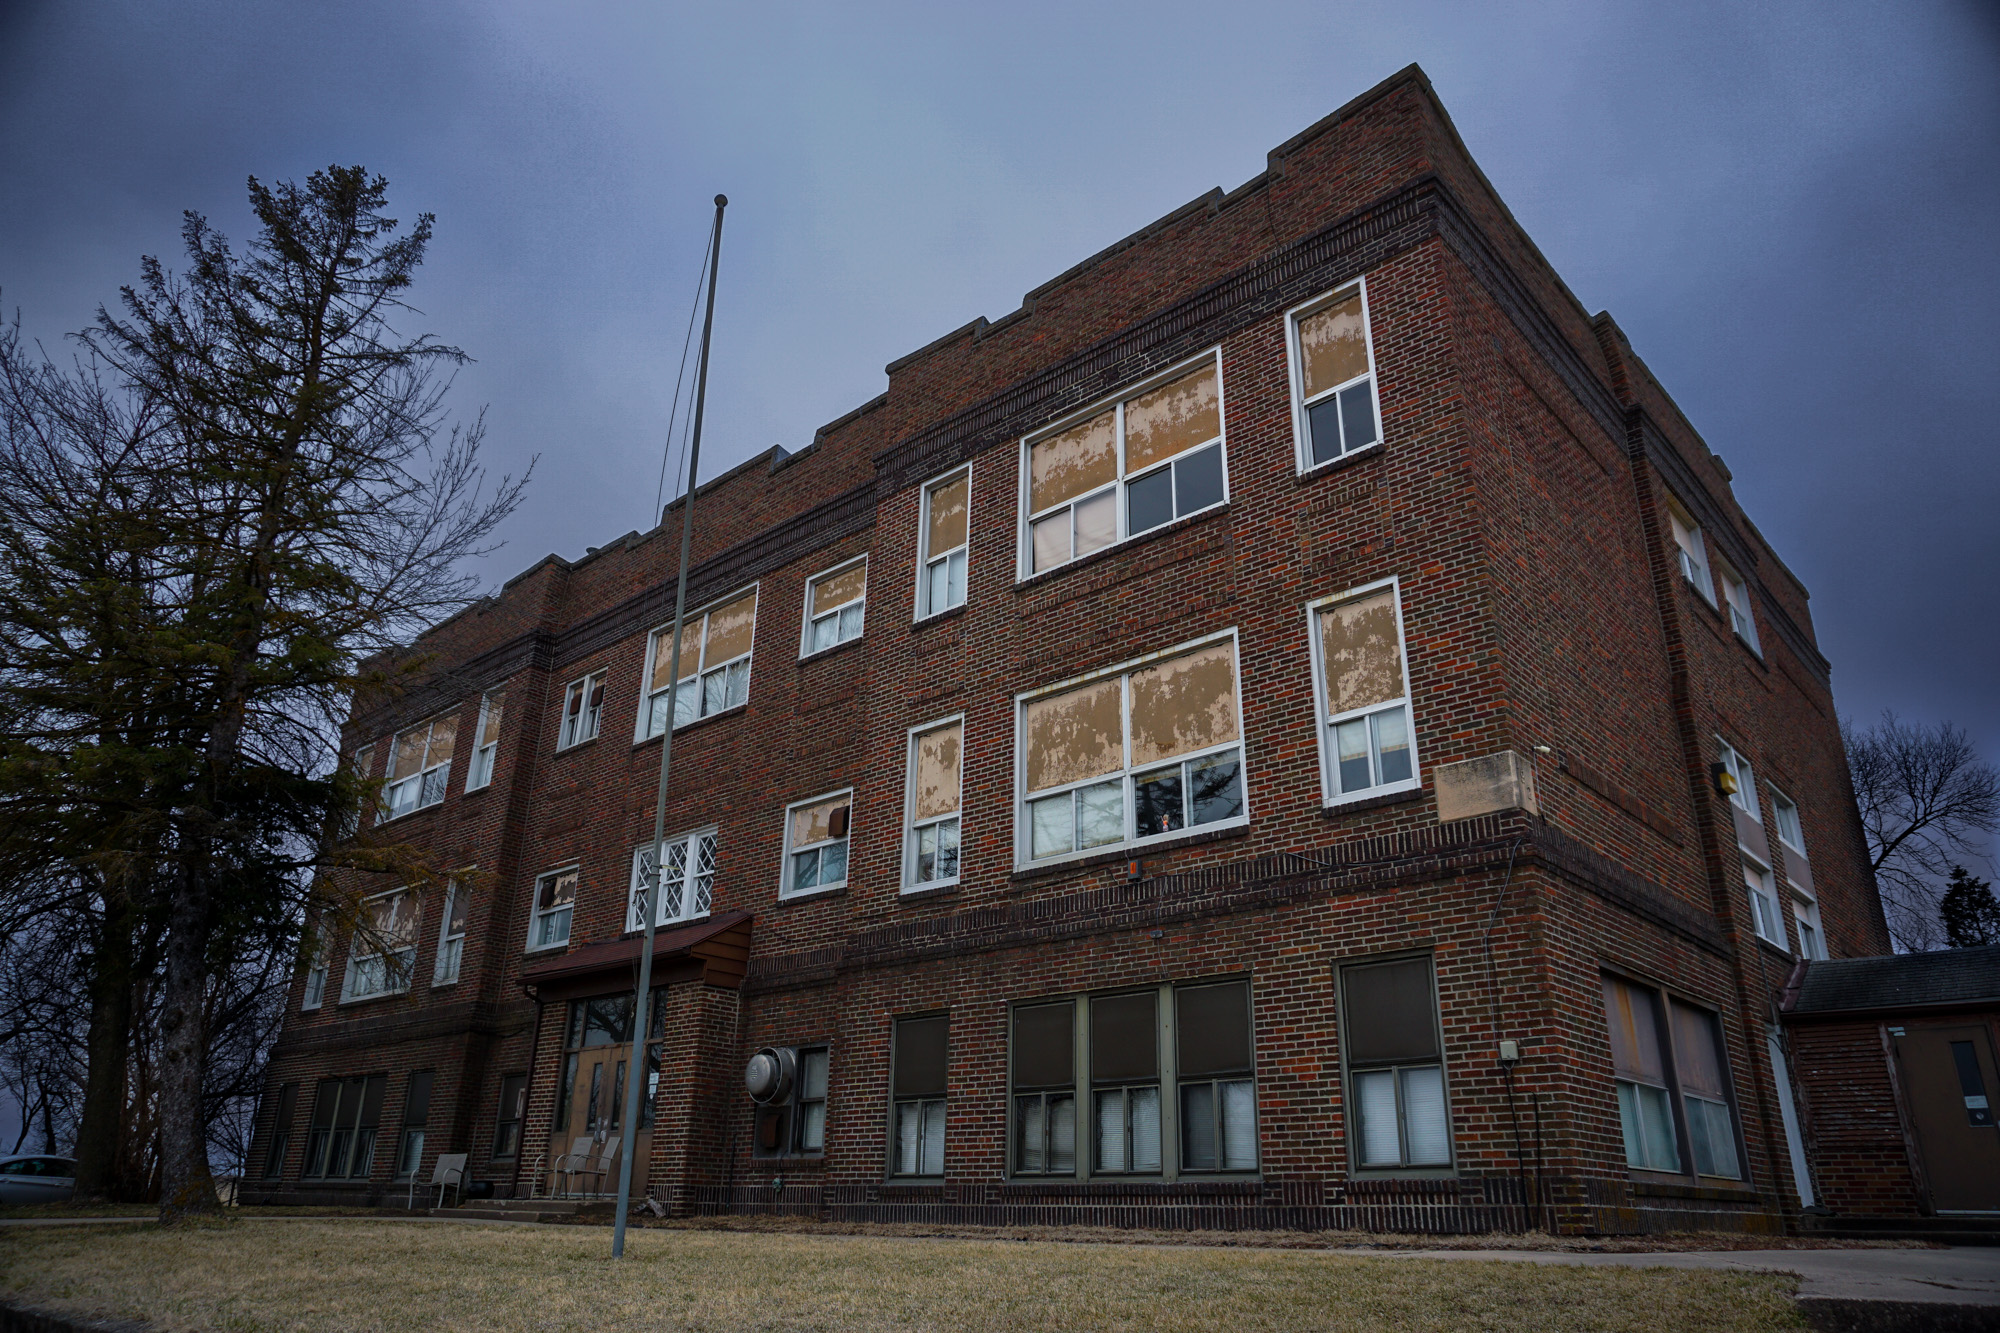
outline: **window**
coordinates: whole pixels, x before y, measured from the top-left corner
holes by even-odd
[[[452,880],[447,886],[439,940],[434,966],[433,986],[443,986],[456,983],[459,979],[469,908],[469,891],[459,880]]]
[[[1097,997],[1090,1002],[1090,1058],[1094,1167],[1099,1173],[1159,1173],[1161,1166],[1161,1142],[1158,993],[1150,990],[1131,994]]]
[[[1311,605],[1309,639],[1322,710],[1321,744],[1324,800],[1329,805],[1366,796],[1414,789],[1420,784],[1410,717],[1408,680],[1397,582],[1393,580]]]
[[[502,689],[486,692],[482,697],[476,736],[476,745],[469,765],[465,790],[471,791],[487,787],[493,778],[506,692]]]
[[[1025,863],[1126,844],[1145,844],[1192,828],[1247,823],[1234,633],[1075,685],[1018,698],[1021,751],[1017,862]]]
[[[1771,871],[1746,853],[1742,853],[1744,878],[1749,897],[1754,931],[1757,936],[1782,949],[1787,947],[1780,911],[1779,901]]]
[[[433,1081],[433,1071],[413,1071],[409,1076],[403,1115],[403,1127],[397,1154],[396,1178],[400,1180],[412,1179],[419,1173],[424,1152],[426,1125]]]
[[[528,1079],[525,1073],[504,1074],[500,1082],[499,1103],[494,1142],[491,1157],[495,1159],[511,1159],[518,1156],[525,1114],[525,1099]]]
[[[1341,968],[1343,1050],[1349,1079],[1350,1133],[1355,1165],[1361,1169],[1445,1167],[1451,1164],[1451,1138],[1430,959],[1416,958]]]
[[[401,889],[364,900],[360,920],[350,941],[350,953],[343,984],[342,1003],[408,991],[415,954],[420,907],[415,894]]]
[[[1184,1172],[1255,1170],[1257,1163],[1254,1082],[1248,984],[1241,981],[1176,989],[1177,1079],[1180,1100],[1181,1166]]]
[[[1074,1175],[1076,1171],[1075,1076],[1074,1062],[1076,1001],[1060,1002],[1017,1007],[1012,1014],[1011,1072],[1014,1107],[1014,1171],[1021,1175]]]
[[[892,1176],[938,1177],[944,1174],[945,1111],[947,1084],[948,1017],[940,1016],[896,1019],[894,1034],[890,1155]]]
[[[1775,787],[1770,787],[1773,816],[1773,823],[1781,844],[1788,850],[1804,859],[1805,853],[1801,821],[1797,805]]]
[[[437,718],[399,733],[393,738],[383,795],[388,818],[393,818],[442,802],[454,746],[457,718],[449,716]]]
[[[1728,793],[1730,802],[1745,813],[1750,820],[1761,824],[1761,816],[1752,765],[1743,755],[1718,736],[1719,757],[1725,771],[1733,781],[1735,789]]]
[[[755,587],[723,604],[688,617],[683,625],[679,664],[681,676],[676,689],[668,690],[668,679],[674,669],[671,625],[654,631],[649,642],[648,695],[640,741],[664,733],[671,699],[675,727],[746,704],[749,686],[758,592]]]
[[[375,1143],[386,1082],[385,1074],[323,1080],[318,1084],[302,1176],[317,1179],[367,1179],[372,1169]]]
[[[1650,989],[1605,976],[1603,988],[1627,1163],[1632,1168],[1680,1174],[1682,1132],[1698,1176],[1741,1177],[1729,1083],[1717,1016],[1708,1010],[1665,998]],[[1671,1041],[1661,1020],[1671,1015]],[[1676,1084],[1681,1118],[1676,1122]]]
[[[1705,541],[1702,530],[1679,506],[1669,500],[1668,511],[1672,536],[1676,546],[1679,568],[1684,577],[1712,606],[1715,602],[1715,595],[1709,572]]]
[[[600,729],[606,673],[599,671],[574,682],[567,689],[557,749],[565,749],[596,738]]]
[[[373,752],[375,747],[372,743],[358,748],[353,755],[353,775],[360,783],[366,783],[372,776]],[[358,833],[362,820],[364,800],[357,800],[356,804],[342,815],[338,837],[343,840],[354,837]]]
[[[568,943],[578,880],[578,868],[573,867],[544,874],[536,881],[530,928],[529,949],[534,950],[562,947]]]
[[[969,529],[969,471],[962,471],[952,477],[927,485],[922,493],[921,538],[917,616],[918,620],[964,604],[966,597]]]
[[[795,804],[786,810],[785,868],[779,896],[790,897],[843,887],[847,880],[848,846],[852,790]]]
[[[661,926],[703,918],[710,912],[716,868],[716,829],[712,828],[674,837],[663,843],[666,870],[655,925]],[[626,932],[644,929],[641,907],[641,892],[652,883],[652,842],[635,847]]]
[[[323,934],[324,922],[314,928],[308,943],[310,951],[304,994],[301,1005],[302,1012],[322,1007],[328,976],[332,940]]]
[[[1288,314],[1287,328],[1300,469],[1308,470],[1374,444],[1380,440],[1365,293],[1358,285]]]
[[[963,718],[911,731],[909,740],[906,854],[904,885],[909,889],[957,882],[959,866]]]
[[[276,1100],[270,1138],[262,1174],[265,1179],[277,1179],[282,1175],[295,1113],[299,1083],[291,1082],[281,1085]]]
[[[1727,613],[1734,633],[1754,651],[1762,654],[1752,613],[1750,595],[1745,581],[1726,564],[1718,560],[1715,565],[1722,585]]]
[[[864,629],[867,571],[866,556],[856,561],[814,577],[808,582],[801,656],[808,656],[861,637]]]
[[[756,1106],[752,1155],[760,1157],[772,1157],[824,1153],[829,1059],[829,1050],[824,1046],[794,1048],[795,1074],[790,1092],[770,1103]]]
[[[1811,897],[1795,892],[1793,903],[1794,921],[1798,930],[1800,955],[1806,959],[1824,960],[1828,958],[1816,903]]]

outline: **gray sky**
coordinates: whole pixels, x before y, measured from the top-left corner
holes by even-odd
[[[0,302],[45,339],[82,325],[150,251],[174,259],[183,207],[245,238],[244,177],[294,178],[335,160],[385,172],[399,216],[435,211],[438,238],[415,295],[432,329],[475,356],[453,393],[462,412],[487,405],[491,461],[513,470],[540,453],[535,485],[487,571],[495,583],[552,550],[568,555],[652,520],[664,417],[714,192],[730,194],[704,475],[776,443],[791,447],[885,386],[882,365],[978,315],[1005,314],[1027,289],[1213,186],[1232,187],[1262,169],[1265,151],[1411,60],[1423,63],[1479,162],[1587,307],[1611,311],[1734,474],[1742,503],[1807,584],[1843,712],[1957,719],[2000,756],[2000,699],[1996,699],[2000,372],[1993,317],[2000,287],[2000,18],[1973,4],[1600,4],[1262,4],[790,7],[445,3],[87,5],[0,0]]]

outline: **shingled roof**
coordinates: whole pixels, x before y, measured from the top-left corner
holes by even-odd
[[[1803,964],[1782,1007],[1787,1015],[1802,1015],[1924,1008],[2000,1006],[2000,944],[1922,953],[1811,961]]]

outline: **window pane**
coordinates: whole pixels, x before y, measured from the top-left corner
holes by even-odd
[[[1395,1166],[1401,1164],[1395,1101],[1395,1073],[1385,1069],[1354,1076],[1355,1108],[1361,1164],[1365,1166]]]
[[[932,488],[930,493],[926,548],[927,555],[938,555],[965,543],[968,531],[968,502],[969,477],[961,476]]]
[[[823,1151],[826,1108],[824,1102],[802,1105],[800,1109],[799,1147],[801,1151],[812,1152]]]
[[[701,680],[701,713],[705,716],[722,711],[726,706],[726,671],[718,670],[707,673]]]
[[[843,642],[856,638],[862,633],[864,606],[861,602],[853,602],[842,608],[839,614],[838,639]]]
[[[897,1174],[908,1175],[918,1173],[919,1143],[922,1126],[922,1102],[905,1102],[895,1105],[895,1151],[893,1171]]]
[[[428,731],[428,727],[418,727],[396,735],[385,780],[392,781],[418,772],[423,766]]]
[[[1215,364],[1210,360],[1191,373],[1128,401],[1125,410],[1127,472],[1135,472],[1221,435],[1218,382]]]
[[[1080,789],[1076,794],[1078,803],[1077,838],[1079,849],[1122,841],[1124,837],[1122,782],[1110,782]]]
[[[1147,837],[1179,829],[1185,826],[1182,774],[1180,765],[1136,776],[1134,780],[1134,837]]]
[[[1116,413],[1108,411],[1084,423],[1030,446],[1030,509],[1033,513],[1083,494],[1114,480],[1117,474]]]
[[[1450,1159],[1448,1126],[1441,1069],[1435,1066],[1400,1071],[1402,1080],[1404,1127],[1408,1145],[1408,1162],[1412,1165],[1435,1165],[1448,1163]]]
[[[1032,570],[1041,571],[1067,562],[1072,558],[1071,539],[1072,512],[1066,509],[1035,522],[1032,526]]]
[[[1233,982],[1216,985],[1178,988],[1175,993],[1178,1022],[1177,1038],[1179,1071],[1183,1078],[1244,1071],[1251,1067],[1249,1020],[1249,990],[1247,982]]]
[[[1066,1086],[1074,1082],[1074,1001],[1016,1008],[1013,1017],[1013,1083],[1024,1088]]]
[[[809,651],[817,652],[833,646],[837,641],[838,615],[828,615],[814,622],[811,629],[811,641]]]
[[[1216,445],[1178,460],[1173,466],[1176,480],[1176,511],[1178,515],[1186,515],[1222,502],[1224,498],[1224,484],[1221,445]]]
[[[1740,1175],[1730,1112],[1727,1104],[1688,1095],[1684,1100],[1687,1108],[1691,1146],[1698,1174],[1735,1178]]]
[[[1117,540],[1117,493],[1114,488],[1074,505],[1075,525],[1075,555],[1082,556],[1111,545]]]
[[[1651,993],[1607,977],[1603,984],[1614,1070],[1619,1077],[1646,1084],[1662,1085],[1666,1082],[1658,1031],[1654,998]]]
[[[1221,1084],[1222,1110],[1223,1168],[1229,1170],[1250,1170],[1256,1167],[1255,1101],[1253,1083],[1247,1079]]]
[[[814,582],[811,595],[811,614],[818,616],[862,597],[865,591],[867,570],[865,560]]]
[[[707,618],[705,653],[703,663],[706,668],[719,665],[751,651],[754,634],[757,596],[752,592],[710,612]],[[690,664],[683,662],[684,672]]]
[[[819,853],[815,850],[795,854],[793,861],[792,887],[795,892],[815,887],[818,882],[818,871]]]
[[[819,883],[824,884],[838,883],[845,880],[848,847],[846,841],[842,840],[827,845],[820,850]]]
[[[955,878],[959,872],[959,820],[951,819],[937,824],[937,876],[941,879]]]
[[[1101,1081],[1157,1077],[1158,1069],[1157,992],[1148,991],[1097,998],[1090,1005],[1091,1035],[1091,1071],[1093,1079]]]
[[[1312,462],[1316,464],[1325,463],[1339,457],[1342,452],[1339,427],[1339,409],[1337,396],[1330,396],[1307,410],[1307,426]]]
[[[1017,1099],[1017,1162],[1019,1171],[1039,1173],[1048,1170],[1047,1137],[1047,1107],[1045,1099],[1038,1094]]]
[[[946,1092],[946,1063],[948,1020],[945,1016],[897,1020],[896,1031],[894,1095],[899,1098],[941,1096]]]
[[[967,552],[960,550],[947,558],[948,574],[945,607],[961,605],[965,600],[966,591]]]
[[[1123,765],[1120,682],[1115,678],[1029,702],[1023,711],[1026,746],[1025,782],[1027,791],[1036,791],[1118,771]]]
[[[1346,1005],[1346,1036],[1349,1062],[1358,1063],[1434,1059],[1439,1055],[1434,1020],[1430,965],[1427,959],[1419,958],[1392,963],[1345,968],[1342,975]]]
[[[1338,782],[1341,793],[1364,790],[1374,785],[1369,750],[1367,722],[1365,718],[1339,724],[1334,730]]]
[[[801,1053],[799,1063],[799,1095],[801,1100],[824,1099],[827,1092],[828,1051],[821,1049]]]
[[[1095,1165],[1098,1171],[1119,1172],[1127,1169],[1124,1119],[1125,1095],[1123,1089],[1097,1094]]]
[[[951,591],[950,571],[953,562],[949,559],[940,559],[930,564],[927,569],[926,613],[934,613],[947,609],[956,604]]]
[[[1127,489],[1128,530],[1133,533],[1142,532],[1169,521],[1174,517],[1172,468],[1164,468],[1128,484]]]
[[[1234,644],[1223,641],[1130,674],[1132,763],[1139,766],[1238,739]]]
[[[962,724],[955,723],[919,735],[916,747],[916,768],[913,797],[914,816],[921,821],[955,812],[960,804]]]
[[[1681,1170],[1668,1095],[1666,1089],[1620,1081],[1618,1085],[1629,1166],[1676,1173]]]
[[[1319,614],[1323,665],[1326,677],[1327,713],[1336,714],[1401,698],[1404,692],[1402,650],[1395,617],[1393,589],[1385,588],[1370,595],[1321,610]]]
[[[1182,1089],[1183,1168],[1190,1170],[1211,1170],[1216,1168],[1215,1084],[1210,1083],[1185,1084]]]
[[[483,720],[478,744],[483,746],[497,743],[503,716],[506,690],[492,691],[486,696]]]
[[[1714,1016],[1706,1011],[1672,1001],[1670,1008],[1674,1029],[1677,1070],[1683,1092],[1704,1097],[1715,1102],[1726,1102],[1728,1094]]]
[[[1031,855],[1035,859],[1066,853],[1074,849],[1073,832],[1074,797],[1069,793],[1034,802],[1030,805]]]
[[[1192,761],[1189,765],[1191,824],[1198,825],[1237,818],[1244,813],[1239,754],[1233,751]]]
[[[1351,452],[1375,442],[1377,435],[1370,382],[1365,381],[1342,391],[1340,395],[1345,451]]]
[[[1130,1119],[1131,1139],[1130,1169],[1134,1171],[1159,1171],[1161,1164],[1160,1092],[1157,1086],[1131,1088],[1127,1098]]]
[[[1370,721],[1372,727],[1379,761],[1381,782],[1385,784],[1408,780],[1412,774],[1406,713],[1402,707],[1396,707],[1371,716]]]
[[[540,882],[539,907],[545,910],[573,903],[577,885],[578,871],[570,870],[546,877]]]
[[[923,1175],[942,1175],[944,1168],[945,1103],[939,1099],[923,1103],[923,1125],[920,1170]]]
[[[1049,1135],[1050,1139],[1049,1170],[1068,1172],[1075,1170],[1076,1103],[1074,1096],[1048,1097]]]
[[[750,672],[750,663],[746,660],[737,662],[728,668],[726,706],[735,707],[744,704],[747,700],[748,681]]]
[[[1365,323],[1362,313],[1361,293],[1357,290],[1341,300],[1299,320],[1298,330],[1305,394],[1311,397],[1366,372],[1368,368]]]

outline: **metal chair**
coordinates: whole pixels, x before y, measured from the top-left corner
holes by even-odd
[[[603,1193],[603,1180],[615,1170],[622,1142],[614,1137],[604,1144],[600,1152],[587,1158],[583,1164],[571,1168],[571,1174],[595,1177],[596,1191],[585,1190],[586,1198],[593,1192]]]
[[[436,1201],[433,1206],[441,1209],[443,1195],[447,1187],[455,1191],[457,1204],[462,1204],[464,1181],[469,1154],[464,1153],[442,1154],[436,1160],[430,1183],[437,1188]]]
[[[573,1174],[586,1172],[596,1141],[593,1135],[583,1135],[574,1138],[569,1152],[557,1155],[551,1167],[552,1193],[557,1192],[553,1187],[555,1180],[561,1179],[560,1195],[567,1199],[569,1191],[569,1177]]]

